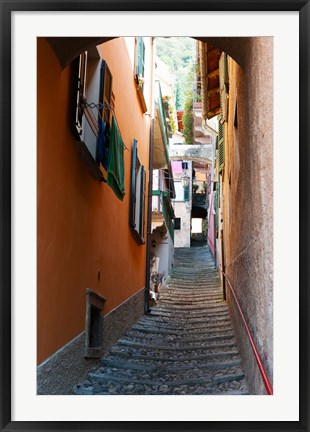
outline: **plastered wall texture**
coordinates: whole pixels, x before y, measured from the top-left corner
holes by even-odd
[[[37,39],[37,101],[38,105],[37,134],[37,199],[38,206],[37,219],[37,254],[38,260],[37,283],[38,287],[37,306],[37,365],[41,363],[83,332],[85,319],[85,288],[89,287],[106,299],[104,312],[108,313],[144,287],[145,280],[146,246],[137,244],[131,232],[129,221],[130,198],[131,148],[134,137],[138,142],[138,149],[141,162],[147,169],[149,158],[149,136],[150,118],[143,114],[133,78],[133,65],[131,59],[134,54],[134,44],[130,52],[123,38],[114,39],[100,48],[103,57],[107,62],[113,76],[115,101],[115,115],[124,143],[130,151],[124,151],[125,181],[126,196],[121,202],[106,183],[101,183],[92,177],[76,151],[76,138],[72,133],[75,109],[77,76],[72,64],[62,70],[55,54],[45,38]],[[145,205],[145,216],[147,219],[147,199]],[[123,67],[118,66],[121,57]],[[130,117],[127,107],[131,106]]]
[[[174,205],[175,216],[178,218],[181,218],[181,223],[180,230],[174,230],[174,244],[175,248],[182,247],[190,247],[191,229],[191,206],[190,202],[175,202]]]
[[[99,359],[84,359],[85,343],[85,331],[71,341],[40,365],[37,369],[37,394],[42,395],[62,395],[71,394],[72,389],[75,384],[86,378],[89,371],[98,365]],[[144,288],[128,300],[105,316],[103,320],[103,339],[101,356],[107,354],[112,346],[125,332],[129,331],[132,326],[144,313]]]
[[[244,51],[242,68],[232,60],[229,66],[230,76],[229,109],[225,147],[225,168],[223,177],[224,185],[224,229],[226,272],[236,292],[255,339],[257,345],[271,379],[273,374],[273,84],[273,39],[266,37],[246,38],[239,48]],[[263,394],[265,390],[242,323],[234,302],[228,291],[228,298],[248,381],[252,394]]]

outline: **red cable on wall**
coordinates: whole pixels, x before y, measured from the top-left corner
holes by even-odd
[[[219,269],[226,279],[230,288],[232,294],[234,298],[242,319],[245,326],[248,337],[258,366],[265,386],[268,395],[273,395],[273,389],[269,377],[265,368],[261,357],[259,353],[257,348],[249,326],[247,322],[236,295],[235,291],[232,286],[226,274],[219,268]]]

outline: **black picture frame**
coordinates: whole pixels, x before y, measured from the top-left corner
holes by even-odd
[[[1,77],[0,81],[1,109],[0,123],[1,139],[0,152],[1,174],[0,212],[1,216],[1,228],[0,273],[1,277],[0,302],[1,312],[0,353],[0,431],[41,431],[54,430],[61,431],[70,430],[103,431],[116,430],[188,430],[229,431],[233,430],[262,431],[277,430],[310,431],[309,422],[309,301],[308,287],[309,283],[309,224],[308,220],[309,192],[309,72],[310,47],[309,43],[310,11],[309,1],[295,0],[246,0],[232,1],[224,0],[180,1],[156,2],[139,0],[127,1],[50,1],[46,0],[20,1],[0,0],[1,26]],[[299,53],[300,83],[299,94],[300,98],[299,143],[300,156],[299,163],[299,195],[300,201],[299,242],[300,301],[299,305],[300,317],[300,406],[299,404],[300,420],[295,422],[257,422],[223,422],[219,421],[213,422],[138,422],[77,422],[73,421],[65,422],[31,422],[11,422],[11,264],[11,140],[11,13],[15,11],[90,11],[108,10],[137,11],[143,10],[166,11],[284,11],[298,11],[300,28]]]

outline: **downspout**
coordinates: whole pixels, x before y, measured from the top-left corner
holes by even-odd
[[[150,313],[149,300],[150,276],[150,266],[151,244],[151,234],[152,212],[152,198],[153,176],[153,153],[154,131],[154,36],[151,39],[151,57],[152,61],[151,76],[151,80],[152,84],[151,89],[151,94],[150,101],[151,99],[150,118],[150,135],[149,158],[149,172],[148,195],[147,227],[146,254],[146,277],[145,281],[144,304],[144,313]]]

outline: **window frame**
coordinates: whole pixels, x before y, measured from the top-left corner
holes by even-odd
[[[132,233],[136,241],[140,245],[145,244],[145,212],[146,190],[146,171],[144,165],[142,164],[138,154],[137,142],[134,138],[132,148],[131,180],[130,209],[130,213],[129,222]]]
[[[145,47],[144,38],[142,37],[136,37],[135,42],[135,69],[135,73],[136,79],[140,76],[144,78],[145,68]],[[143,90],[143,84],[141,87],[142,87]]]
[[[113,76],[106,61],[102,59],[99,52],[96,52],[96,60],[93,52],[84,51],[80,55],[78,59],[79,64],[78,69],[76,97],[75,120],[75,131],[77,132],[78,140],[76,143],[78,153],[92,175],[95,179],[105,182],[106,180],[100,167],[102,166],[97,158],[98,118],[101,117],[106,125],[107,121],[111,126],[112,113],[110,109],[99,108],[98,111],[91,108],[86,108],[87,112],[81,108],[81,102],[100,104],[107,103],[110,107],[114,108],[113,80]],[[99,75],[91,74],[92,78],[88,83],[87,79],[89,68],[93,68],[94,60],[98,65]],[[90,128],[95,136],[89,141],[89,132]],[[92,93],[91,100],[87,100],[88,92],[90,88]],[[91,85],[93,79],[98,81]],[[97,94],[98,98],[94,96]]]
[[[175,232],[177,230],[181,230],[181,219],[180,217],[176,217],[174,220],[174,228]],[[175,222],[179,221],[178,222],[178,223]]]

